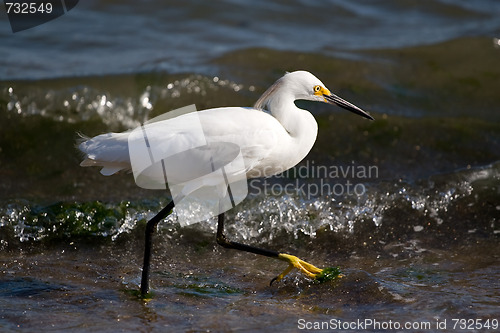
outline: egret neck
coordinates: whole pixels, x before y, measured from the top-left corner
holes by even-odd
[[[294,102],[302,97],[300,92],[289,85],[283,84],[284,79],[280,79],[266,91],[256,103],[254,107],[271,113],[272,116],[278,120],[285,129],[289,135],[289,140],[280,143],[291,148],[286,150],[287,147],[281,146],[279,152],[293,152],[293,154],[282,154],[282,161],[287,161],[286,166],[283,171],[295,165],[305,158],[313,146],[316,140],[318,131],[318,125],[312,114],[308,111],[297,107]]]

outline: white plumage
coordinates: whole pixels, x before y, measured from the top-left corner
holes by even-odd
[[[317,124],[313,116],[306,110],[298,108],[293,102],[299,99],[317,101],[338,105],[367,118],[374,119],[369,115],[357,107],[333,94],[311,73],[304,71],[298,71],[286,74],[268,89],[257,102],[253,108],[235,107],[227,107],[210,109],[144,125],[149,137],[161,143],[161,149],[166,152],[173,152],[184,143],[194,139],[195,134],[191,125],[195,116],[199,118],[208,143],[217,142],[225,142],[234,144],[240,147],[244,162],[247,177],[270,176],[285,171],[300,162],[312,148],[317,136]],[[121,170],[130,170],[129,141],[130,132],[104,134],[82,141],[78,147],[85,155],[85,159],[81,162],[81,166],[99,166],[103,175],[109,176]]]

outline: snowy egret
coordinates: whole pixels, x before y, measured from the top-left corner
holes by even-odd
[[[318,126],[311,113],[296,106],[294,100],[308,100],[334,104],[373,121],[373,117],[361,109],[330,92],[322,82],[312,74],[306,71],[297,71],[286,74],[275,82],[258,100],[253,108],[235,107],[214,108],[196,112],[203,125],[207,139],[222,142],[235,143],[240,149],[245,163],[245,170],[247,178],[270,176],[284,171],[298,164],[309,152],[313,146],[317,136]],[[101,174],[110,175],[122,170],[131,170],[128,140],[130,132],[123,133],[109,133],[87,139],[79,144],[79,148],[85,155],[85,159],[80,166],[102,166]],[[258,248],[228,240],[224,234],[224,212],[218,215],[218,225],[216,239],[217,243],[226,248],[231,248],[279,259],[288,263],[289,267],[270,282],[279,281],[295,267],[312,279],[321,277],[322,270],[292,255]],[[189,115],[183,115],[171,119],[144,125],[146,129],[157,129],[156,135],[162,140],[162,150],[175,150],[178,145],[190,140],[193,135],[192,122],[189,121]],[[170,214],[176,204],[172,201],[146,224],[146,240],[141,285],[141,292],[144,297],[149,291],[149,267],[152,235],[158,222]]]

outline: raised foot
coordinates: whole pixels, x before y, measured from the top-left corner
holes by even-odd
[[[330,267],[323,269],[318,268],[311,264],[306,262],[295,256],[287,254],[282,254],[280,253],[278,257],[280,260],[288,262],[289,266],[280,274],[276,277],[271,280],[270,284],[271,286],[273,282],[282,280],[293,268],[297,268],[301,272],[310,278],[316,280],[320,282],[324,282],[338,278],[343,276],[340,271],[338,267]]]

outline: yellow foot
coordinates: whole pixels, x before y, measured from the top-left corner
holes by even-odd
[[[338,267],[332,267],[323,269],[317,268],[317,267],[302,260],[295,256],[286,254],[279,254],[279,259],[288,262],[289,266],[280,274],[276,277],[271,280],[270,285],[275,281],[279,281],[285,277],[293,268],[296,268],[308,277],[322,282],[335,279],[342,276]]]

